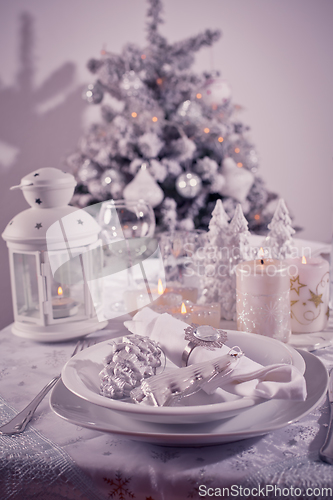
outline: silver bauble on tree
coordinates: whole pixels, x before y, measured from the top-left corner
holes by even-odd
[[[176,180],[175,186],[177,191],[182,197],[190,199],[194,198],[198,195],[200,191],[202,186],[202,182],[199,176],[192,172],[188,172],[180,175]]]
[[[113,198],[119,198],[122,194],[123,190],[125,186],[125,180],[124,176],[121,172],[114,168],[109,168],[104,171],[101,176],[100,179],[102,187],[111,194]]]
[[[144,85],[142,81],[138,75],[132,70],[125,73],[124,74],[120,83],[120,87],[125,93],[128,97],[137,96],[139,91]]]
[[[90,104],[98,104],[102,102],[104,96],[104,92],[102,87],[100,83],[96,82],[98,83],[93,84],[89,84],[87,88],[84,92],[83,94],[83,98]]]
[[[197,120],[201,118],[202,116],[202,108],[197,102],[189,100],[185,101],[179,105],[176,112],[178,116],[184,119],[193,120]]]
[[[80,181],[84,183],[89,181],[90,180],[97,178],[99,174],[99,169],[96,163],[90,160],[91,159],[86,159],[83,163],[81,167],[78,171],[77,176]]]

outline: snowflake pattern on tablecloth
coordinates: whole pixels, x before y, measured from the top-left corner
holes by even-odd
[[[206,476],[206,469],[204,468],[199,470],[199,473],[198,473],[194,476],[188,478],[188,482],[190,483],[191,487],[191,488],[188,493],[187,497],[190,498],[196,498],[199,493],[199,489],[200,485],[204,484],[206,487],[210,486],[213,481],[212,477]]]
[[[112,488],[108,495],[111,498],[115,498],[120,500],[124,500],[127,498],[135,498],[135,495],[128,489],[128,485],[132,478],[123,478],[121,471],[115,471],[115,479],[111,479],[104,477],[103,480]]]
[[[67,362],[68,358],[68,356],[64,350],[59,350],[53,349],[52,351],[45,354],[46,365],[52,365],[50,366],[55,367],[59,366],[62,367]]]
[[[154,460],[162,461],[160,462],[166,463],[169,461],[179,457],[180,456],[180,452],[178,451],[174,451],[167,450],[159,452],[153,451],[152,450],[151,455]]]

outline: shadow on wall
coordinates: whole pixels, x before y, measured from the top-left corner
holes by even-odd
[[[15,83],[10,87],[2,87],[0,83],[0,235],[14,215],[28,208],[21,192],[8,190],[12,186],[18,184],[23,176],[36,169],[44,167],[55,167],[63,168],[64,160],[75,148],[81,133],[81,119],[85,104],[81,97],[82,88],[75,85],[75,67],[73,63],[65,63],[55,71],[37,88],[33,85],[36,68],[34,57],[34,29],[32,15],[23,13],[20,20],[20,45],[18,71]],[[6,243],[0,237],[0,257],[1,261],[0,272],[0,329],[13,321],[8,257]]]

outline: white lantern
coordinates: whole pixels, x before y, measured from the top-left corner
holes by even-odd
[[[44,168],[31,173],[23,178],[20,185],[11,189],[20,188],[31,207],[15,216],[9,223],[2,235],[8,245],[14,315],[13,333],[22,337],[45,342],[69,339],[82,336],[105,327],[107,323],[102,315],[102,281],[92,277],[99,276],[103,263],[102,246],[99,237],[100,227],[92,216],[84,210],[69,206],[76,183],[72,175],[53,168]]]

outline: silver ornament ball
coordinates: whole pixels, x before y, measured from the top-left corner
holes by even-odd
[[[193,101],[189,100],[185,101],[179,105],[176,112],[178,116],[184,119],[195,120],[199,120],[202,116],[202,111],[201,106],[197,103]]]
[[[104,94],[103,90],[100,84],[96,83],[97,84],[90,84],[84,92],[83,94],[83,98],[90,104],[99,104],[103,100]]]
[[[78,171],[77,174],[78,179],[82,182],[85,183],[99,176],[99,170],[97,164],[92,161],[88,159],[86,159]]]
[[[125,181],[124,176],[121,172],[114,168],[111,168],[104,171],[101,176],[100,180],[102,187],[111,193],[113,197],[119,197],[121,194],[125,185]]]
[[[182,197],[190,199],[194,198],[198,195],[200,191],[202,186],[202,182],[199,176],[194,173],[188,172],[180,175],[176,180],[175,186],[177,191]]]
[[[144,85],[142,81],[138,75],[132,70],[125,73],[124,74],[120,83],[120,87],[125,93],[129,97],[138,95],[139,91],[143,86]]]

